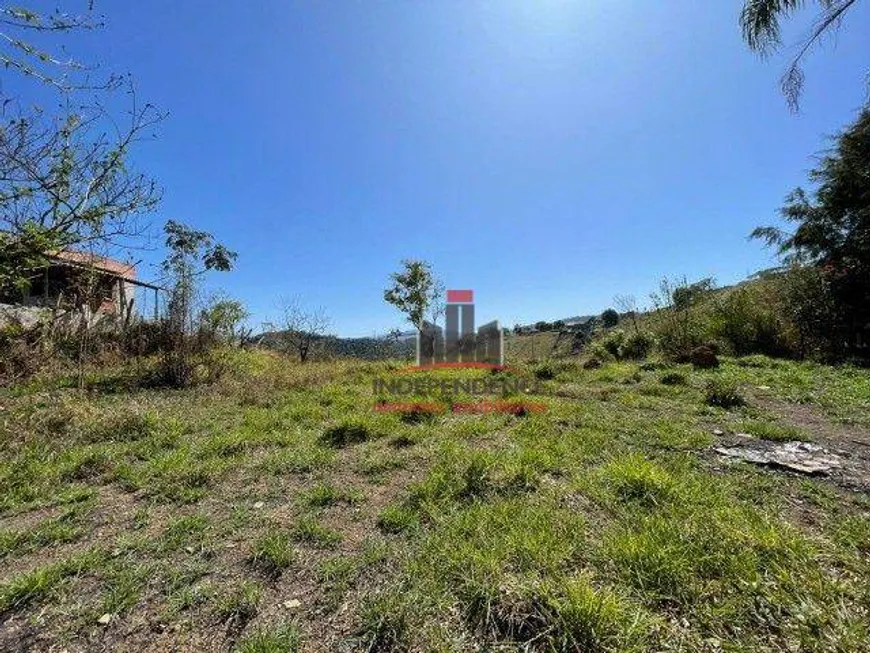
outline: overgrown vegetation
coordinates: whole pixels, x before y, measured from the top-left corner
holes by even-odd
[[[111,647],[121,636],[133,648],[155,636],[146,624],[160,620],[164,646],[250,650],[470,650],[526,647],[531,650],[644,651],[679,646],[702,651],[712,639],[733,650],[861,650],[870,644],[866,615],[868,521],[866,495],[816,481],[710,459],[711,428],[767,440],[817,439],[814,425],[852,423],[857,438],[866,437],[869,379],[866,371],[767,358],[723,359],[716,369],[697,370],[688,364],[611,361],[591,370],[566,359],[551,361],[542,401],[549,412],[516,415],[442,413],[418,421],[373,411],[372,377],[389,373],[389,363],[294,361],[275,353],[234,350],[231,371],[210,386],[173,390],[154,388],[84,394],[57,385],[4,389],[0,435],[7,455],[0,464],[0,549],[7,571],[0,580],[0,608],[8,624],[39,617],[44,624],[32,642],[45,648],[74,637],[88,648]],[[771,408],[770,397],[818,416],[809,426]],[[0,648],[14,648],[22,630],[0,629]],[[440,371],[441,375],[483,376],[485,370]],[[531,374],[543,366],[518,362],[519,373]]]

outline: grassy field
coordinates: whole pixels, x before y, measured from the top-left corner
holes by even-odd
[[[870,453],[870,372],[756,358],[726,361],[718,371],[693,371],[689,366],[613,363],[589,371],[570,359],[520,368],[520,373],[542,377],[545,413],[435,415],[376,413],[372,380],[397,373],[388,363],[337,362],[297,365],[272,354],[236,352],[232,373],[215,385],[183,391],[128,389],[123,377],[101,376],[88,394],[64,387],[63,379],[46,380],[0,393],[0,650],[238,651],[865,651],[870,650],[870,500],[862,471]],[[772,440],[808,439],[840,451],[860,472],[848,478],[810,478],[723,460],[710,449],[722,435],[737,432]],[[728,409],[709,405],[711,391],[726,388],[744,401]],[[483,371],[452,371],[446,377],[486,376]]]

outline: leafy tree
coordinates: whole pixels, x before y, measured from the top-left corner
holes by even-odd
[[[433,307],[438,305],[443,286],[434,274],[431,264],[425,261],[409,259],[401,261],[402,270],[391,274],[392,285],[384,291],[384,300],[406,315],[408,320],[417,330],[422,330],[423,322],[426,315]]]
[[[714,285],[713,279],[706,278],[690,284],[685,282],[679,283],[671,290],[671,299],[674,306],[678,309],[684,310],[689,308],[694,305],[708,293],[713,289]]]
[[[808,4],[805,0],[745,0],[740,17],[740,25],[744,39],[750,48],[765,58],[782,47],[780,22]],[[797,112],[805,77],[801,65],[805,56],[827,33],[838,28],[846,12],[855,4],[857,0],[816,0],[820,10],[810,30],[803,40],[797,45],[797,49],[781,79],[782,90],[791,109]]]
[[[240,301],[224,297],[217,297],[200,313],[200,330],[224,342],[233,343],[242,338],[241,325],[250,315]]]
[[[137,109],[134,100],[129,122],[110,135],[104,128],[107,116],[100,106],[79,108],[60,119],[51,119],[40,113],[13,116],[0,123],[0,255],[0,284],[7,290],[25,287],[33,271],[45,265],[45,255],[56,250],[123,247],[140,238],[146,228],[139,220],[156,207],[162,195],[153,180],[132,168],[129,158],[130,151],[164,116],[151,105]]]
[[[131,167],[130,152],[165,116],[151,105],[138,105],[130,77],[94,75],[95,68],[58,54],[58,37],[72,32],[102,28],[103,21],[93,10],[93,1],[75,0],[84,9],[76,15],[57,10],[49,13],[18,5],[0,4],[0,63],[5,71],[0,85],[0,290],[8,294],[24,291],[34,270],[44,267],[47,253],[66,249],[103,250],[131,244],[130,239],[143,235],[145,227],[137,219],[155,209],[161,194],[153,181]],[[1,83],[14,75],[41,82],[59,91],[63,98],[59,115],[51,116],[36,108],[21,109],[22,99],[11,94],[22,90],[17,85]],[[129,115],[123,118],[109,113],[100,99],[104,91],[113,91],[125,87],[131,99]],[[74,92],[87,89],[94,99],[83,102],[74,98]]]
[[[172,385],[181,386],[189,385],[193,376],[193,366],[191,362],[192,349],[189,336],[195,331],[193,309],[198,279],[209,270],[226,271],[231,270],[237,257],[236,253],[229,250],[223,245],[215,242],[211,235],[170,219],[164,228],[168,253],[162,264],[163,270],[169,281],[170,289],[168,306],[166,347],[162,372],[163,379]]]
[[[602,324],[605,328],[611,328],[616,326],[619,322],[619,313],[615,309],[609,308],[602,312],[600,317]]]
[[[834,147],[824,155],[808,176],[815,188],[810,194],[799,187],[788,195],[779,215],[797,227],[791,233],[776,227],[759,227],[751,235],[766,241],[768,245],[777,246],[780,254],[788,264],[816,266],[820,269],[842,315],[841,337],[849,348],[857,346],[870,324],[870,108],[863,110],[856,121],[835,138]]]

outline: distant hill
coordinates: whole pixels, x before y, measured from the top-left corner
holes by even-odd
[[[390,337],[374,337],[342,338],[334,336],[322,336],[316,338],[316,349],[329,355],[341,357],[351,357],[371,360],[412,358],[415,353],[416,340],[403,334],[398,339]],[[267,348],[282,349],[282,331],[271,331],[255,336],[252,340]]]
[[[585,325],[599,317],[596,315],[587,315],[583,316],[577,315],[578,316],[573,316],[551,321],[543,321],[550,325],[561,322],[568,328]],[[540,321],[529,324],[521,325],[517,325],[522,332],[526,332],[528,333],[537,331],[537,326]]]

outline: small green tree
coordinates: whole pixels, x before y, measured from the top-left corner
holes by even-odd
[[[241,336],[241,325],[250,315],[240,301],[224,297],[216,297],[201,311],[199,319],[200,330],[206,337],[215,339],[219,341],[234,344]]]
[[[602,325],[606,328],[612,328],[616,326],[619,322],[619,314],[614,308],[609,308],[602,312],[600,318]]]
[[[195,331],[194,314],[194,301],[199,278],[208,271],[230,271],[238,255],[216,242],[210,234],[171,220],[164,227],[168,254],[162,265],[170,286],[168,313],[166,317],[166,345],[162,373],[163,380],[171,385],[182,387],[190,384],[193,375],[191,334]]]
[[[827,287],[840,315],[839,324],[830,342],[832,350],[845,349],[847,353],[869,355],[867,339],[870,334],[870,108],[864,108],[856,121],[837,136],[833,147],[810,173],[808,178],[816,186],[812,194],[798,188],[788,195],[780,214],[785,221],[796,225],[792,232],[776,227],[759,227],[751,235],[777,247],[786,264],[807,265],[817,267],[824,278],[820,288]]]
[[[430,310],[439,303],[440,297],[443,291],[443,286],[435,275],[430,263],[420,260],[406,259],[401,262],[402,267],[400,271],[391,274],[392,285],[384,291],[384,300],[402,312],[416,329],[422,330],[425,317]]]

